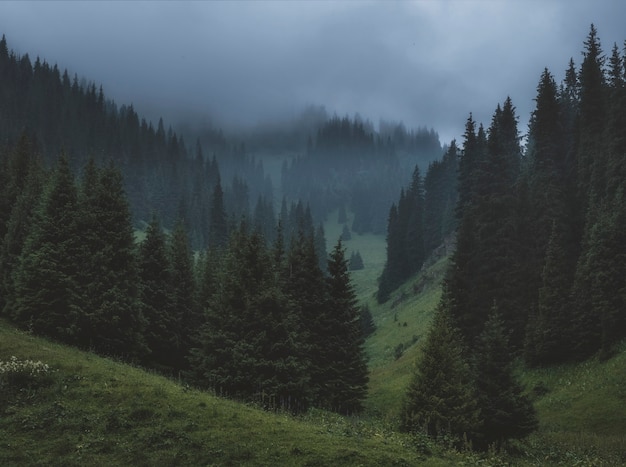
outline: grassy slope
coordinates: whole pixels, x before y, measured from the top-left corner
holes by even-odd
[[[21,359],[41,360],[56,370],[50,386],[34,390],[0,389],[0,465],[332,465],[415,465],[420,463],[420,456],[410,445],[410,439],[361,420],[343,418],[323,412],[313,412],[301,418],[267,412],[184,387],[163,377],[25,334],[0,321],[0,359],[6,361],[12,354]],[[443,465],[441,460],[431,458],[426,465]]]

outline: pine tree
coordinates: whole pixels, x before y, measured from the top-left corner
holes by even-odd
[[[210,214],[209,233],[209,246],[218,249],[225,247],[228,240],[228,225],[227,216],[224,203],[224,194],[221,185],[219,175],[213,192]]]
[[[401,260],[402,256],[402,250],[401,235],[398,218],[398,210],[395,204],[392,204],[389,213],[387,235],[386,241],[387,259],[383,271],[379,280],[379,287],[376,296],[378,303],[384,303],[389,299],[391,292],[397,287],[399,274],[398,269],[398,264]]]
[[[469,365],[464,356],[465,351],[458,330],[454,326],[445,306],[440,306],[436,313],[426,339],[421,358],[417,363],[411,381],[408,386],[402,411],[402,428],[407,431],[422,432],[434,437],[440,437],[446,435],[452,436],[459,441],[466,435],[470,438],[480,427],[479,410],[476,401],[475,387]]]
[[[376,331],[376,326],[373,319],[371,312],[368,305],[362,305],[360,308],[360,317],[361,329],[363,337],[366,338],[368,337]]]
[[[548,244],[542,276],[542,286],[539,290],[537,312],[535,316],[531,316],[527,327],[524,353],[526,363],[533,366],[538,366],[564,362],[569,359],[571,346],[570,327],[571,314],[570,289],[573,278],[571,263],[567,256],[564,244],[564,236],[556,221],[554,221],[551,236]]]
[[[7,302],[15,298],[14,273],[19,263],[19,259],[25,244],[28,235],[32,228],[35,211],[41,199],[44,184],[45,174],[39,160],[35,159],[31,161],[25,185],[16,200],[7,223],[6,232],[3,240],[0,244],[0,312],[9,315],[9,310],[3,309]]]
[[[419,168],[416,164],[412,176],[411,184],[407,193],[408,204],[407,223],[405,234],[406,250],[405,252],[407,264],[407,275],[401,279],[406,280],[410,275],[419,271],[425,259],[424,232],[424,189],[423,182]]]
[[[577,156],[578,170],[578,188],[582,198],[582,209],[584,213],[592,191],[598,194],[604,189],[605,179],[605,165],[602,134],[605,123],[606,110],[605,101],[605,78],[603,69],[605,60],[595,26],[592,24],[585,43],[584,59],[579,72],[580,94],[580,127]]]
[[[512,364],[513,359],[504,324],[494,305],[491,313],[473,351],[474,360],[473,364],[477,391],[477,401],[482,423],[474,439],[474,446],[485,448],[493,444],[500,445],[503,441],[513,438],[523,438],[538,428],[538,422],[534,408],[528,398],[522,394],[522,388],[514,378]]]
[[[31,328],[34,332],[70,343],[75,341],[77,332],[78,312],[76,307],[77,279],[82,267],[80,255],[80,240],[77,221],[78,202],[74,177],[70,170],[68,158],[61,154],[52,178],[45,190],[43,198],[36,211],[31,230],[28,235],[15,272],[14,295],[7,305],[7,310],[14,321],[22,326]]]
[[[123,187],[122,174],[112,165],[87,175],[80,199],[78,224],[80,228],[82,265],[80,297],[79,305],[80,345],[93,348],[100,353],[107,355],[115,355],[134,360],[140,360],[147,351],[143,337],[145,320],[141,312],[139,284],[134,237],[130,211]]]
[[[455,211],[457,196],[458,158],[460,154],[454,139],[441,160],[432,162],[429,166],[424,181],[424,217],[423,224],[425,257],[443,242],[444,238],[454,231],[457,225]]]
[[[298,336],[304,353],[302,360],[310,376],[312,396],[315,404],[320,405],[322,389],[322,384],[328,363],[322,355],[326,346],[326,325],[324,315],[327,311],[329,298],[324,275],[319,266],[319,262],[311,236],[306,236],[303,230],[299,230],[297,238],[292,241],[285,261],[284,284],[283,289],[290,303],[297,321]]]
[[[297,316],[292,314],[285,298],[278,287],[271,257],[261,237],[257,233],[249,234],[243,224],[231,237],[218,279],[220,293],[215,295],[206,313],[206,322],[202,328],[197,347],[192,350],[189,374],[195,383],[231,397],[258,401],[273,407],[282,407],[289,410],[297,411],[306,409],[310,400],[308,368],[303,362],[303,354],[298,341],[300,323]]]
[[[361,330],[356,296],[349,275],[342,243],[339,239],[330,255],[328,263],[329,276],[327,282],[329,293],[329,303],[327,309],[321,312],[321,319],[326,320],[320,324],[324,330],[325,342],[320,348],[326,364],[324,371],[318,375],[324,379],[317,382],[320,386],[320,399],[323,405],[337,412],[348,414],[360,412],[367,392],[368,372],[364,348],[364,340]]]
[[[349,269],[350,271],[354,271],[364,269],[364,263],[359,251],[357,251],[352,253],[348,265],[349,263]]]
[[[187,232],[180,220],[173,231],[169,241],[168,249],[170,276],[173,285],[172,296],[173,301],[171,312],[174,316],[174,324],[177,326],[169,331],[178,335],[179,344],[175,354],[176,362],[174,368],[179,371],[186,367],[188,355],[202,318],[196,312],[194,304],[195,287],[193,269],[193,259],[188,240]]]
[[[175,285],[171,278],[170,265],[166,250],[166,240],[159,221],[154,214],[152,219],[146,230],[146,235],[139,248],[138,261],[139,276],[141,292],[142,313],[146,320],[146,327],[143,334],[150,354],[146,356],[145,365],[169,373],[178,364],[175,358],[180,345],[180,335],[174,331],[180,327],[175,322],[176,318],[173,307],[172,289]]]

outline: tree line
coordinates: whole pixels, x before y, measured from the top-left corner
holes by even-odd
[[[437,132],[423,128],[409,132],[402,126],[381,122],[381,128],[377,133],[370,122],[362,120],[358,115],[353,118],[346,116],[342,118],[335,115],[319,128],[314,139],[310,138],[303,155],[283,164],[281,176],[281,185],[284,195],[293,199],[300,199],[309,203],[315,219],[325,219],[330,211],[348,207],[354,214],[351,230],[357,233],[384,233],[386,224],[385,214],[395,195],[398,184],[407,179],[405,169],[419,163],[424,165],[435,158],[441,149]]]
[[[487,131],[470,116],[466,122],[463,146],[458,159],[458,196],[456,201],[457,245],[444,281],[442,298],[407,395],[404,411],[405,430],[424,431],[433,436],[451,435],[459,441],[464,436],[481,447],[526,435],[537,426],[533,409],[513,376],[513,360],[519,356],[527,366],[545,366],[597,356],[602,360],[611,357],[618,342],[626,337],[625,202],[626,57],[615,44],[607,61],[593,24],[584,43],[583,60],[578,70],[571,59],[563,82],[558,86],[547,68],[540,77],[525,150],[521,146],[515,110],[510,98],[496,108]]]

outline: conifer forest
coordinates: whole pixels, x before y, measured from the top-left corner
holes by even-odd
[[[607,48],[594,24],[580,36],[581,57],[550,65],[566,70],[562,81],[547,67],[536,79],[531,115],[520,115],[511,97],[487,104],[494,108],[490,122],[479,122],[468,107],[462,138],[443,142],[435,129],[327,113],[323,107],[311,106],[285,128],[236,133],[209,126],[198,130],[144,117],[130,103],[114,102],[100,85],[54,63],[55,57],[35,57],[13,50],[10,36],[0,40],[0,320],[32,335],[136,366],[218,396],[298,417],[317,409],[350,417],[376,417],[367,402],[372,377],[366,344],[384,318],[377,308],[402,306],[408,285],[443,255],[447,261],[428,331],[408,345],[418,345],[411,372],[406,373],[392,430],[455,449],[486,453],[536,433],[542,423],[534,404],[537,397],[519,375],[589,361],[608,362],[621,352],[626,335],[626,42]],[[365,235],[385,238],[385,259],[371,297],[357,293],[353,279],[368,270],[368,251],[345,247],[350,241]],[[339,237],[326,234],[328,222],[339,223]]]

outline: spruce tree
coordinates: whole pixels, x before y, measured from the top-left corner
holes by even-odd
[[[170,271],[170,278],[173,284],[172,295],[172,311],[175,327],[169,331],[177,335],[179,344],[175,356],[176,360],[175,369],[180,371],[186,367],[188,354],[201,321],[201,316],[197,314],[194,304],[195,287],[193,269],[193,259],[189,244],[187,232],[181,220],[176,225],[169,240],[168,251]]]
[[[271,256],[261,236],[256,233],[249,234],[243,223],[230,239],[217,280],[220,293],[215,295],[206,311],[206,321],[201,330],[197,345],[191,352],[189,376],[194,383],[230,397],[261,402],[271,407],[282,407],[288,410],[297,411],[306,409],[310,401],[308,366],[303,363],[303,355],[298,338],[300,329],[299,317],[291,312],[288,302],[279,287]]]
[[[398,270],[402,255],[401,230],[400,232],[398,217],[398,210],[395,204],[392,204],[389,213],[386,243],[387,255],[385,266],[379,280],[379,287],[376,296],[378,303],[385,303],[389,298],[391,293],[397,286],[400,274]]]
[[[315,404],[319,405],[323,403],[322,399],[324,375],[329,362],[324,358],[324,350],[326,346],[326,337],[327,325],[325,315],[328,311],[328,292],[324,275],[319,266],[319,262],[312,237],[305,235],[304,230],[299,230],[298,235],[291,243],[284,266],[284,284],[283,289],[290,303],[297,320],[298,338],[304,353],[301,364],[306,367],[309,375],[313,400]]]
[[[180,346],[180,335],[174,331],[178,328],[178,324],[174,322],[176,318],[173,308],[172,288],[176,285],[172,280],[169,259],[167,255],[165,237],[157,217],[153,215],[152,219],[146,230],[146,235],[139,248],[138,261],[139,276],[141,293],[142,312],[146,322],[144,333],[146,344],[149,350],[144,363],[148,366],[164,372],[171,372],[177,365],[176,356]]]
[[[432,437],[452,436],[460,443],[464,436],[470,437],[480,429],[479,409],[476,400],[476,390],[469,364],[464,356],[465,350],[458,330],[454,326],[444,304],[439,306],[424,344],[421,358],[417,362],[414,373],[407,389],[402,411],[402,428],[407,431],[422,432]]]
[[[538,298],[537,313],[529,319],[526,335],[524,354],[526,363],[533,366],[547,365],[563,362],[570,358],[571,344],[571,327],[570,323],[572,316],[570,298],[570,290],[573,277],[571,263],[567,256],[564,244],[564,236],[558,224],[554,221],[545,259],[545,263],[542,274],[542,286],[538,292]]]
[[[364,348],[364,339],[361,329],[359,311],[356,296],[350,278],[341,239],[340,238],[329,256],[328,267],[329,275],[326,281],[329,293],[328,307],[320,313],[325,322],[321,323],[326,342],[318,349],[323,352],[323,358],[326,362],[326,369],[319,375],[323,380],[317,382],[320,386],[320,399],[325,407],[338,412],[348,414],[360,412],[367,392],[368,372]]]
[[[140,360],[147,351],[143,337],[145,321],[141,311],[139,284],[134,237],[129,206],[125,195],[121,173],[112,164],[85,177],[92,180],[82,189],[79,208],[80,220],[82,267],[80,297],[80,345],[90,347],[103,354],[120,356],[133,360]]]
[[[76,339],[79,311],[76,306],[78,292],[77,280],[83,266],[82,259],[79,254],[81,245],[77,221],[78,203],[75,182],[66,155],[61,155],[51,179],[47,185],[42,199],[35,213],[32,226],[25,243],[14,276],[14,294],[7,305],[8,312],[15,322],[24,327],[28,327],[37,333],[61,340],[68,343],[74,343]]]
[[[224,194],[221,185],[220,179],[218,175],[216,184],[213,193],[210,212],[209,235],[209,245],[211,248],[220,249],[225,247],[228,241],[228,222],[224,202]]]
[[[538,428],[538,422],[534,408],[528,398],[523,395],[521,387],[514,377],[512,350],[509,345],[504,323],[494,306],[483,330],[477,341],[473,351],[473,363],[477,393],[477,402],[482,423],[474,438],[474,445],[484,449],[493,444],[500,445],[506,440],[513,438],[523,438]]]
[[[4,309],[7,302],[15,298],[14,273],[19,263],[19,259],[25,244],[27,236],[32,229],[35,212],[41,198],[46,176],[38,160],[32,159],[25,184],[15,202],[8,221],[4,238],[0,245],[0,311],[5,315],[9,315],[9,310]]]
[[[425,259],[424,232],[424,191],[423,180],[420,173],[419,167],[416,165],[413,172],[410,186],[407,194],[407,198],[409,202],[407,217],[407,224],[405,234],[406,247],[405,252],[407,264],[407,275],[401,279],[405,280],[411,275],[420,270]]]

